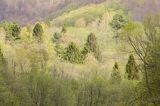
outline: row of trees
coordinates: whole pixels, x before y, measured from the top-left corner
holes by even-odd
[[[128,63],[127,61],[125,76],[128,80],[139,80],[140,76],[139,70],[140,70],[138,67],[138,65],[136,63],[133,55],[130,55],[129,58]],[[111,83],[115,84],[119,84],[120,83],[122,79],[122,75],[121,75],[119,66],[117,62],[115,62],[113,69],[113,70],[110,77]]]
[[[5,22],[1,24],[1,27],[3,27],[6,33],[6,39],[10,40],[14,39],[12,40],[20,39],[21,28],[18,24],[9,22]],[[33,30],[32,35],[38,39],[39,40],[41,40],[41,36],[42,37],[44,32],[41,24],[39,23],[38,23],[34,26]]]
[[[62,27],[62,29],[61,33],[55,33],[54,36],[53,41],[56,42],[56,51],[59,56],[65,60],[66,60],[72,63],[83,63],[88,53],[93,53],[95,58],[99,61],[101,60],[101,55],[99,47],[96,36],[94,35],[96,34],[90,33],[88,36],[86,43],[81,51],[77,46],[76,43],[72,42],[65,48],[63,49],[64,48],[60,47],[59,42],[60,39],[63,35],[63,33],[66,33],[66,28],[64,27]]]
[[[88,36],[87,41],[82,51],[81,51],[77,48],[75,43],[71,42],[68,47],[66,47],[64,54],[64,59],[74,63],[74,62],[77,63],[83,63],[85,59],[87,54],[89,53],[93,53],[96,59],[100,61],[101,57],[100,51],[98,45],[96,37],[93,33],[92,33]]]

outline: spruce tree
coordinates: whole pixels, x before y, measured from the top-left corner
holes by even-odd
[[[110,77],[112,84],[119,84],[120,83],[122,79],[121,80],[121,75],[119,69],[118,63],[116,62],[115,62],[112,73],[111,74],[111,79]]]
[[[63,58],[66,60],[71,62],[72,63],[82,63],[82,58],[81,53],[79,49],[76,45],[75,43],[71,42],[65,50]]]
[[[91,35],[90,33],[87,39],[87,41],[84,48],[86,50],[82,50],[85,51],[85,55],[86,53],[87,55],[86,51],[87,52],[90,53],[88,52],[93,52],[95,56],[96,59],[99,60],[101,59],[101,56],[99,48],[97,41],[97,39],[95,35],[96,34],[91,33]]]
[[[134,57],[132,53],[129,57],[129,58],[128,62],[126,66],[126,70],[127,78],[131,80],[138,79],[139,78],[138,73],[139,71]]]
[[[33,31],[33,36],[38,37],[40,40],[41,38],[42,37],[44,32],[43,31],[43,26],[42,28],[41,24],[37,23],[34,28]]]

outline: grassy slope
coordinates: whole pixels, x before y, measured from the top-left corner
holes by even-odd
[[[74,41],[82,48],[84,44],[86,41],[88,34],[92,32],[97,36],[98,42],[100,46],[100,48],[102,52],[103,59],[102,63],[96,64],[95,67],[97,66],[99,71],[103,71],[107,73],[107,74],[111,72],[113,66],[115,61],[119,62],[119,63],[122,73],[124,73],[125,64],[126,64],[128,58],[128,54],[120,50],[122,44],[120,41],[117,45],[114,38],[114,36],[115,36],[113,31],[109,24],[111,21],[113,16],[118,13],[118,14],[122,14],[124,12],[121,10],[114,10],[110,8],[109,9],[105,3],[97,5],[90,5],[83,7],[80,8],[76,10],[74,10],[68,13],[65,13],[53,20],[52,23],[54,25],[58,27],[55,27],[51,28],[51,30],[60,31],[61,27],[63,24],[67,24],[68,25],[67,30],[67,37],[71,39],[68,40]],[[84,27],[78,27],[74,26],[74,23],[80,18],[84,18],[86,21],[87,25]],[[91,65],[95,63],[89,63],[91,67],[87,69],[89,70],[93,68],[95,66]],[[78,70],[82,70],[82,65],[81,65],[77,67],[80,69]],[[88,67],[88,63],[87,65],[83,65],[83,67]]]

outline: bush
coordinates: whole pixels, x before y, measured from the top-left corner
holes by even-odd
[[[53,36],[53,42],[56,42],[61,38],[61,34],[56,32]]]
[[[12,38],[16,39],[19,38],[19,35],[21,31],[21,29],[19,25],[15,23],[4,23],[3,28],[4,28],[6,32],[7,38]]]

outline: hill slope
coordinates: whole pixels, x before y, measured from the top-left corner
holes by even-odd
[[[0,0],[0,21],[6,20],[13,21],[17,21],[17,22],[22,24],[31,23],[37,21],[46,19],[46,18],[51,16],[52,18],[60,14],[69,9],[73,9],[76,7],[80,7],[81,5],[92,4],[98,3],[106,1],[109,2],[113,2],[114,0]],[[134,14],[134,18],[139,20],[142,19],[145,14],[149,12],[155,13],[160,11],[160,1],[158,0],[115,0],[119,2],[121,2],[117,4],[124,4],[124,6]]]
[[[92,3],[98,3],[103,1],[105,0],[0,0],[0,21],[7,20],[12,21],[16,21],[22,24],[24,24],[42,20],[50,16],[55,16],[60,13],[64,11],[66,11],[66,9],[76,7],[78,6],[87,4]]]

